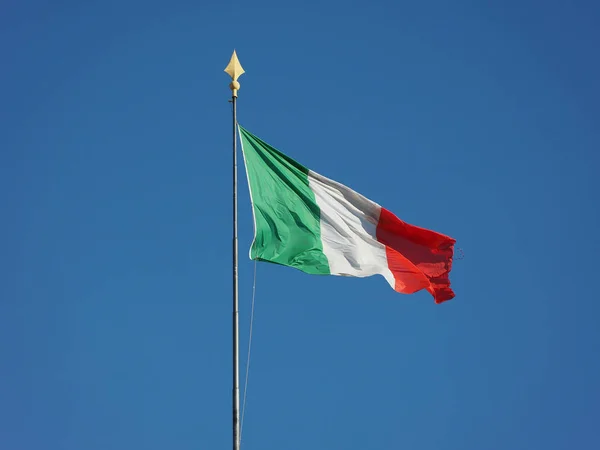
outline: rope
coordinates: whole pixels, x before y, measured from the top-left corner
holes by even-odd
[[[247,392],[249,373],[252,340],[255,305],[256,284],[257,260],[254,260],[254,270],[253,283],[252,294],[251,311],[249,333],[248,348],[246,364],[246,368],[244,386],[242,408],[240,430],[240,442],[241,444],[246,405]]]

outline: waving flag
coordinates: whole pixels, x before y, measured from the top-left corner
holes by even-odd
[[[396,292],[410,294],[425,289],[433,295],[437,304],[455,297],[449,282],[455,240],[442,234],[405,223],[389,211],[346,186],[310,170],[269,145],[240,126],[239,128],[253,209],[255,234],[250,253],[252,259],[293,267],[310,274],[326,274],[357,277],[365,277],[378,274],[383,276]]]

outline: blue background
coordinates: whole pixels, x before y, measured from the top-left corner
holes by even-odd
[[[231,122],[226,65],[235,47],[247,73],[240,78],[239,121],[243,126],[312,169],[348,185],[411,222],[455,237],[466,258],[455,262],[451,280],[458,297],[438,307],[426,292],[407,297],[394,292],[381,277],[362,279],[310,276],[286,267],[258,264],[253,350],[242,445],[246,449],[527,449],[599,448],[600,346],[598,285],[599,227],[600,66],[598,59],[600,7],[593,1],[416,2],[148,1],[60,1],[4,0],[0,8],[0,243],[0,448],[9,450],[206,449],[231,448]],[[253,264],[246,256],[252,237],[252,220],[244,172],[240,166],[240,269],[242,376],[248,337]]]

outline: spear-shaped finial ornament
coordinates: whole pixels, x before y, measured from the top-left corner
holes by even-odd
[[[237,92],[240,88],[240,84],[237,80],[239,76],[240,76],[245,72],[241,65],[239,61],[235,50],[234,50],[230,61],[224,71],[230,75],[232,79],[232,81],[229,86],[232,91],[232,96],[237,98]]]

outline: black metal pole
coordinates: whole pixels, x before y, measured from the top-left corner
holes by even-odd
[[[238,289],[238,240],[237,217],[237,140],[236,136],[237,126],[237,110],[236,106],[237,94],[237,90],[232,90],[233,134],[233,238],[233,391],[232,395],[233,417],[233,450],[240,450],[240,414],[239,405],[240,401],[239,388],[239,312]]]

